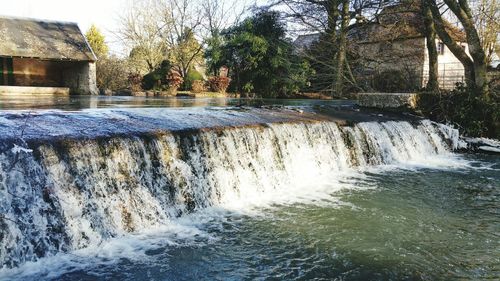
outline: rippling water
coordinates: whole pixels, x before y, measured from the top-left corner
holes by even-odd
[[[467,155],[455,161],[468,162],[462,168],[449,169],[403,167],[377,167],[343,176],[341,180],[327,183],[322,190],[338,190],[321,197],[278,205],[256,206],[237,210],[211,208],[179,219],[170,226],[146,233],[110,241],[100,246],[27,264],[18,269],[2,272],[2,278],[26,280],[37,278],[57,280],[236,280],[268,279],[273,280],[414,280],[486,279],[495,280],[500,279],[500,158],[493,156],[477,156]]]

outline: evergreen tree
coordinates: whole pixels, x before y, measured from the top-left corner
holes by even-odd
[[[253,92],[265,97],[271,97],[284,96],[296,93],[307,83],[307,79],[310,74],[310,69],[306,63],[293,54],[293,49],[290,40],[286,38],[285,24],[280,21],[279,13],[272,11],[262,11],[247,19],[235,26],[223,32],[224,42],[217,52],[211,51],[215,56],[209,60],[213,67],[224,65],[228,66],[231,72],[232,82],[231,90],[241,92]]]
[[[105,37],[95,25],[91,25],[91,26],[85,35],[87,40],[98,59],[107,57],[109,49],[106,43],[105,42]]]

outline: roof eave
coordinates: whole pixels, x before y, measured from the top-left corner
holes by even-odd
[[[46,57],[28,56],[22,56],[8,55],[4,55],[0,54],[0,57],[5,58],[11,58],[30,59],[42,60],[55,61],[59,61],[78,62],[96,62],[97,58],[96,60],[89,60],[91,59],[85,60],[80,59],[64,58],[50,58]]]

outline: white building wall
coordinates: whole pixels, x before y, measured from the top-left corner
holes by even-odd
[[[443,54],[438,54],[438,80],[440,88],[445,89],[453,89],[458,82],[465,82],[465,71],[463,65],[444,44]],[[427,83],[429,75],[429,56],[427,48],[425,48],[425,58],[424,63],[423,76],[422,87],[425,87]],[[460,43],[464,48],[467,53],[469,53],[468,49],[468,45],[465,43]],[[435,44],[438,45],[441,41],[437,39]]]

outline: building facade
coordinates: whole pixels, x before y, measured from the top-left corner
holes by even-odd
[[[425,86],[429,76],[429,58],[423,20],[418,4],[401,4],[387,7],[372,22],[360,19],[349,27],[348,35],[349,43],[349,57],[352,71],[358,85],[365,89],[374,89],[373,85],[383,72],[399,73],[406,80],[408,89],[417,89]],[[456,83],[464,81],[465,72],[462,64],[438,38],[435,43],[438,49],[438,66],[439,70],[438,77],[440,88],[449,89],[455,87]],[[307,51],[309,46],[320,39],[320,34],[310,34],[297,37],[294,48],[299,52]],[[464,33],[459,29],[446,21],[446,30],[467,52],[467,46]]]
[[[95,66],[96,58],[91,48],[76,23],[56,22],[22,18],[0,17],[0,90],[4,92],[31,92],[36,93],[40,91],[46,92],[51,89],[55,92],[68,92],[72,94],[81,94],[86,95],[98,93],[96,82],[96,70]]]
[[[429,76],[429,58],[425,33],[425,28],[420,6],[411,2],[410,4],[402,4],[386,7],[378,16],[376,22],[359,22],[351,26],[349,33],[351,51],[358,59],[356,73],[361,82],[367,78],[376,77],[381,73],[389,71],[398,72],[406,79],[410,89],[425,87]],[[454,88],[457,82],[464,82],[465,71],[463,66],[441,40],[437,39],[435,43],[438,51],[438,81],[441,88],[446,89]],[[450,22],[445,22],[445,28],[448,34],[467,51],[466,37],[463,31],[454,26]]]

